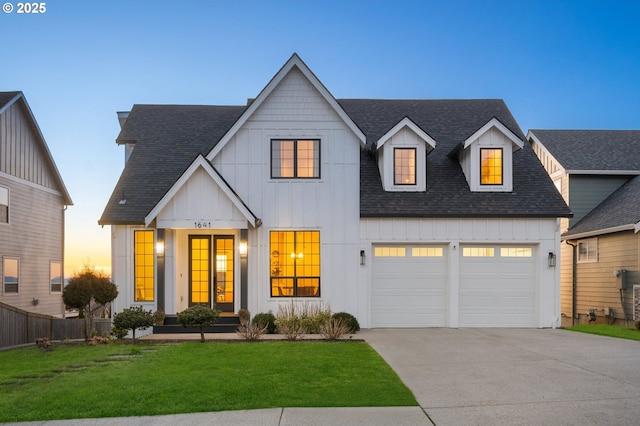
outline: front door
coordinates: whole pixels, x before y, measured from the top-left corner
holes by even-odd
[[[215,308],[224,312],[234,312],[234,241],[233,236],[213,236],[213,248],[211,235],[190,235],[189,240],[190,265],[189,274],[189,306],[200,304],[211,306],[215,302]]]
[[[234,241],[233,236],[214,236],[215,262],[215,274],[214,279],[215,297],[215,301],[217,309],[224,312],[234,312]]]

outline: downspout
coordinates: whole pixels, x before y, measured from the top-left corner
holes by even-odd
[[[565,243],[572,246],[572,297],[571,295],[572,301],[572,325],[575,325],[576,311],[576,301],[577,279],[577,241],[566,240]]]

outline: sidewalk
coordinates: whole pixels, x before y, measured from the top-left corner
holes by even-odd
[[[341,425],[368,426],[387,425],[406,426],[433,425],[429,419],[420,407],[365,407],[343,408],[278,408],[266,409],[216,412],[137,417],[65,420],[10,423],[1,423],[5,425],[28,426],[111,426],[115,424],[119,426],[194,426],[198,425],[269,426],[330,426]]]

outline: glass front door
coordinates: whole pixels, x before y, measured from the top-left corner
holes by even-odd
[[[189,306],[200,304],[211,305],[210,289],[211,287],[211,259],[210,254],[211,240],[211,236],[189,236],[190,265],[189,276]]]
[[[189,240],[190,265],[189,276],[189,307],[200,303],[212,307],[212,300],[215,304],[215,308],[223,312],[234,312],[234,236],[213,236],[213,255],[212,257],[212,237],[205,235],[190,235]],[[214,296],[212,298],[212,288]]]
[[[216,295],[215,300],[217,309],[226,312],[234,312],[234,305],[234,241],[233,236],[217,236],[214,238],[215,252],[215,273],[214,286]]]

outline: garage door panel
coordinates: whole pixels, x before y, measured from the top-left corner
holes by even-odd
[[[405,256],[374,256],[372,267],[372,327],[411,327],[446,326],[446,273],[447,261],[445,256],[412,256],[412,248],[406,245]],[[396,251],[382,250],[386,253],[399,253]],[[444,255],[444,250],[438,251]]]
[[[470,257],[460,255],[460,284],[459,299],[460,317],[459,322],[461,327],[530,327],[535,325],[535,285],[536,259],[533,255],[534,247],[503,249],[499,246],[492,246],[494,255]]]

